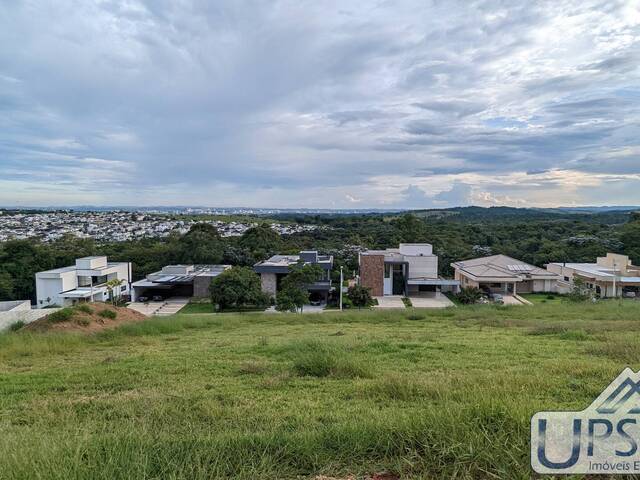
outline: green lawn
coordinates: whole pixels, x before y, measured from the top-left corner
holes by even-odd
[[[566,296],[550,293],[530,293],[528,294],[521,294],[519,295],[529,301],[535,305],[542,304],[558,304],[562,303],[566,301]]]
[[[191,302],[186,305],[180,310],[180,314],[195,314],[210,313],[214,313],[214,309],[212,303],[208,302]]]
[[[202,479],[217,478],[268,479],[314,478],[317,474],[340,477],[390,471],[409,479],[528,479],[532,476],[529,466],[529,420],[534,411],[585,408],[626,365],[640,369],[640,307],[634,302],[610,302],[595,305],[541,304],[534,308],[481,306],[431,311],[355,311],[305,315],[273,314],[179,315],[130,325],[94,336],[13,333],[0,336],[0,474],[1,479]]]

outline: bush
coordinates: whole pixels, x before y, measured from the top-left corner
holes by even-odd
[[[117,314],[116,311],[111,310],[107,309],[104,309],[98,313],[98,315],[104,318],[111,319],[115,319],[117,318]]]
[[[91,320],[87,318],[79,318],[75,320],[75,323],[81,326],[88,326],[91,322]]]
[[[18,331],[19,330],[25,326],[25,322],[21,320],[18,321],[10,325],[9,330],[9,331],[14,332]]]
[[[67,307],[52,313],[47,316],[47,321],[51,323],[58,323],[62,322],[69,321],[75,313],[74,309]]]
[[[76,307],[76,310],[84,313],[91,314],[93,313],[93,310],[89,305],[85,304],[81,304]]]
[[[474,304],[478,302],[482,296],[482,291],[475,287],[463,287],[457,295],[457,299],[463,304]]]
[[[402,300],[406,308],[410,308],[413,307],[411,300],[407,297],[403,297]]]
[[[351,302],[355,306],[359,308],[368,307],[374,304],[370,289],[359,285],[350,286],[347,292],[347,297]]]

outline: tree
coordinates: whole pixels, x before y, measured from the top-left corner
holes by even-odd
[[[624,251],[628,254],[635,265],[640,264],[640,212],[632,212],[630,220],[622,227],[622,231],[620,239],[624,245]]]
[[[223,254],[224,248],[222,240],[216,228],[209,224],[203,223],[199,223],[192,226],[189,232],[179,240],[179,261],[184,263],[203,264],[217,264],[221,262]]]
[[[573,286],[571,292],[567,295],[567,299],[574,302],[583,302],[594,298],[593,291],[588,287],[583,279],[579,277],[575,277],[573,281]]]
[[[239,243],[241,247],[250,251],[253,257],[265,259],[277,251],[281,244],[281,239],[279,234],[271,228],[271,226],[267,223],[263,223],[247,230],[242,236]]]
[[[276,310],[283,311],[302,312],[304,305],[309,302],[309,293],[307,289],[308,285],[313,283],[323,276],[323,271],[318,265],[312,264],[298,264],[290,268],[290,272],[285,276],[281,283],[281,287],[276,298]]]
[[[226,270],[212,280],[210,287],[211,300],[214,305],[217,305],[219,310],[223,310],[231,308],[247,308],[252,307],[264,309],[269,303],[269,296],[261,291],[260,277],[250,268],[246,267],[233,267],[230,269]]]
[[[112,304],[116,305],[116,301],[120,294],[120,286],[124,283],[124,279],[113,278],[115,279],[108,280],[105,285],[109,293],[109,298]],[[117,293],[114,296],[114,290]]]
[[[347,294],[347,298],[351,301],[353,305],[358,307],[359,309],[363,307],[367,307],[373,304],[373,300],[370,289],[359,285],[354,285],[349,288]]]
[[[14,299],[14,294],[13,281],[10,274],[4,271],[0,271],[0,301],[9,300]]]
[[[481,290],[475,287],[463,287],[457,295],[459,301],[464,304],[474,304],[479,301],[483,294]]]

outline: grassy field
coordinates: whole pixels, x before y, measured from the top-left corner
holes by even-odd
[[[531,293],[527,294],[521,294],[521,296],[535,305],[540,304],[558,304],[567,302],[566,297],[562,295],[545,293]]]
[[[529,466],[529,418],[536,410],[584,409],[626,365],[640,369],[640,305],[631,301],[591,305],[542,304],[531,307],[472,307],[431,311],[369,311],[307,315],[285,314],[182,315],[132,324],[95,335],[10,333],[0,338],[0,479],[194,479],[217,478],[272,479],[358,476],[387,470],[408,479],[524,479],[532,476]]]

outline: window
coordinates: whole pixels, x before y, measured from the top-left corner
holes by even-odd
[[[385,264],[384,267],[384,277],[386,278],[390,278],[391,274],[391,268],[390,264]]]
[[[121,291],[125,291],[126,290],[126,286],[122,285],[124,286],[121,286]]]
[[[564,276],[564,281],[566,282],[570,282],[570,278],[568,276]]]

